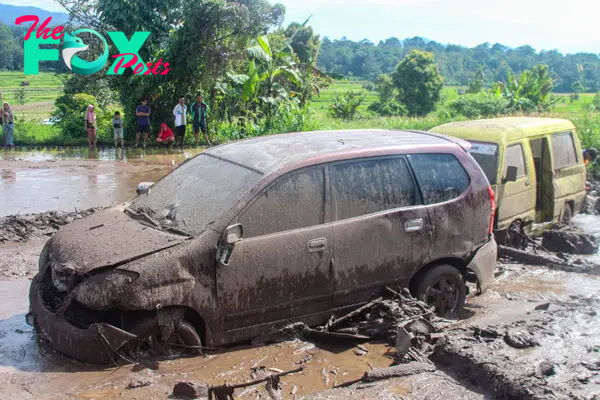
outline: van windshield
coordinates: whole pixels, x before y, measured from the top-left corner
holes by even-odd
[[[469,152],[478,163],[484,172],[490,183],[492,185],[496,184],[497,171],[498,165],[498,145],[493,143],[470,141],[471,145]]]
[[[145,193],[134,199],[129,208],[134,213],[142,213],[148,216],[161,228],[173,228],[192,235],[197,235],[203,232],[206,228],[226,211],[233,207],[239,199],[261,179],[262,175],[255,171],[219,158],[204,153],[183,164],[155,184]]]

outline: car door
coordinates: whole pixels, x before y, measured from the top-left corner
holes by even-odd
[[[404,156],[367,158],[331,164],[329,168],[331,180],[334,247],[334,301],[337,308],[362,302],[378,292],[383,286],[407,282],[415,268],[423,264],[427,257],[431,244],[431,230],[429,216],[421,201],[414,179]]]
[[[524,143],[516,143],[507,146],[504,153],[504,158],[502,176],[502,180],[499,185],[498,208],[498,217],[499,225],[504,222],[509,223],[517,219],[530,220],[535,220],[536,192],[536,181],[532,176],[534,173],[532,165],[528,165],[525,150]],[[514,182],[506,182],[507,169],[512,166],[517,168],[517,180]]]
[[[320,166],[291,172],[277,179],[265,188],[237,218],[237,222],[243,225],[243,239],[235,244],[227,266],[217,265],[217,296],[224,329],[231,330],[299,317],[327,310],[331,305],[332,288],[331,269],[333,235],[331,226],[326,224],[325,201],[326,197],[324,167]]]

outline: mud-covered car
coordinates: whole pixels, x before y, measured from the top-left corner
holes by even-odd
[[[215,147],[184,163],[133,200],[63,227],[44,247],[30,291],[31,314],[34,324],[59,351],[82,361],[107,364],[120,353],[143,346],[179,346],[186,349],[221,346],[249,339],[295,320],[314,325],[365,302],[385,285],[408,286],[414,295],[433,304],[441,315],[457,315],[466,298],[466,279],[477,283],[479,290],[485,290],[493,278],[497,247],[491,234],[493,194],[485,175],[467,151],[469,143],[438,135],[418,132],[369,130],[286,134],[252,139]]]

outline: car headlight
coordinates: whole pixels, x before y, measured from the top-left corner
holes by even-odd
[[[91,276],[82,282],[76,289],[75,299],[88,307],[96,309],[102,309],[117,305],[123,292],[138,279],[139,275],[137,272],[116,269],[112,271]]]

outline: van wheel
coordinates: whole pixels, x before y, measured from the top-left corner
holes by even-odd
[[[563,206],[563,211],[561,219],[561,225],[570,225],[573,213],[571,207],[568,203],[565,203],[564,208]]]
[[[442,318],[457,319],[460,317],[466,298],[466,286],[462,275],[458,269],[449,265],[440,265],[431,269],[422,276],[417,285],[416,290],[417,298],[434,307],[437,314]]]
[[[190,355],[202,355],[202,340],[193,326],[188,321],[182,321],[178,329],[171,337],[169,342],[174,343],[173,348],[174,349]]]

